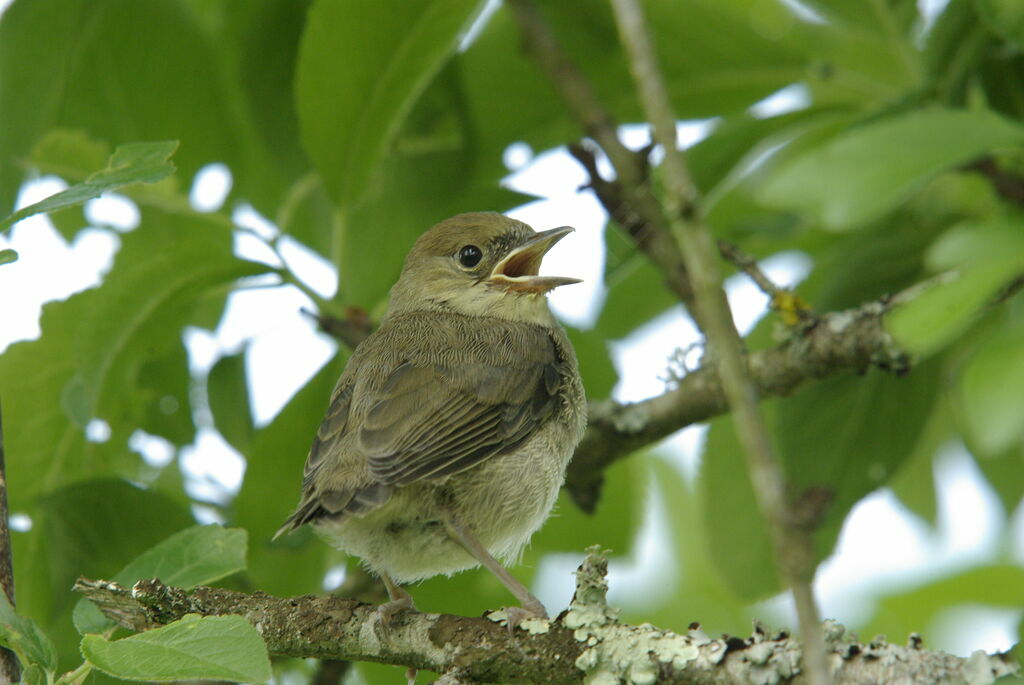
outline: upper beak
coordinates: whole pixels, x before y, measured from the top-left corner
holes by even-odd
[[[513,291],[543,294],[558,286],[579,283],[580,279],[565,277],[538,276],[538,271],[544,255],[562,238],[575,230],[571,227],[564,226],[539,233],[527,242],[517,247],[496,264],[488,280],[490,284]]]

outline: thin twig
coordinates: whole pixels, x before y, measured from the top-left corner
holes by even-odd
[[[771,308],[779,312],[782,316],[784,323],[791,326],[801,322],[807,322],[813,319],[814,313],[804,300],[791,289],[779,287],[763,272],[755,259],[737,246],[725,240],[717,240],[717,246],[720,254],[753,281],[764,294],[768,296]]]
[[[327,314],[313,312],[304,308],[300,309],[301,313],[315,320],[320,330],[346,345],[349,349],[353,350],[372,333],[374,328],[373,323],[365,310],[354,306],[346,308],[346,315],[344,319]]]
[[[964,165],[964,169],[970,171],[977,171],[989,179],[997,193],[1005,200],[1019,206],[1024,206],[1024,177],[1018,174],[1003,169],[992,156],[986,156]]]
[[[591,137],[604,150],[615,169],[623,196],[606,208],[617,221],[622,221],[622,211],[636,213],[624,223],[619,223],[665,276],[668,286],[693,313],[693,296],[685,266],[677,246],[666,229],[666,221],[659,202],[651,190],[648,156],[650,148],[635,152],[626,147],[618,137],[617,124],[584,75],[564,51],[537,7],[531,0],[509,0],[507,5],[520,28],[526,50],[547,74],[572,115],[579,123],[585,134]],[[593,162],[593,153],[580,145],[569,149],[590,171],[592,184],[603,181]]]
[[[0,586],[11,606],[15,606],[15,594],[13,568],[13,559],[9,525],[7,487],[2,419],[2,412],[0,412]],[[21,671],[19,662],[14,652],[5,648],[0,648],[0,684],[15,683],[21,680]]]
[[[636,0],[611,0],[623,43],[629,55],[631,71],[638,87],[641,103],[654,128],[654,136],[665,152],[663,169],[666,185],[665,205],[672,232],[678,243],[692,283],[700,320],[718,361],[718,372],[735,421],[760,509],[767,522],[780,572],[792,589],[801,629],[805,641],[804,664],[811,685],[826,685],[829,681],[819,614],[812,592],[814,570],[813,539],[809,531],[792,523],[781,464],[773,448],[758,405],[757,389],[746,373],[741,339],[735,327],[721,282],[715,246],[701,216],[698,192],[677,143],[676,121],[651,45],[643,14]]]

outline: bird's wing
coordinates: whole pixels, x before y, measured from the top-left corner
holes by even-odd
[[[367,487],[337,487],[330,483],[317,483],[318,475],[322,477],[325,466],[330,473],[331,457],[339,441],[345,436],[349,429],[349,420],[353,391],[353,385],[347,374],[343,374],[333,392],[327,412],[317,431],[305,463],[302,496],[298,507],[277,532],[275,537],[322,517],[346,513],[357,513],[374,508],[386,501],[390,495],[390,488],[372,484]]]
[[[371,475],[381,484],[401,486],[420,480],[438,478],[460,472],[488,458],[513,450],[533,434],[555,410],[560,381],[559,360],[553,343],[547,335],[540,334],[529,341],[537,344],[520,355],[481,345],[472,357],[451,362],[405,361],[393,371],[379,390],[359,430],[358,439],[361,450],[367,457]]]

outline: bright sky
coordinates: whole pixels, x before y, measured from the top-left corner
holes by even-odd
[[[957,449],[948,449],[936,463],[940,511],[938,531],[934,534],[902,508],[891,492],[883,488],[861,502],[850,515],[835,554],[821,566],[816,585],[825,615],[852,623],[869,615],[879,590],[895,583],[911,584],[992,559],[1009,547],[1011,557],[1024,564],[1024,507],[1018,508],[1008,531],[1003,528],[996,498],[969,458]],[[334,352],[335,345],[298,312],[314,305],[294,287],[250,289],[232,296],[227,314],[215,333],[190,329],[185,336],[193,369],[202,374],[223,354],[248,347],[248,368],[254,415],[260,424],[267,423]],[[505,153],[509,186],[544,198],[509,213],[539,229],[572,224],[578,231],[557,246],[544,261],[543,272],[584,278],[585,283],[557,290],[551,297],[552,307],[563,320],[584,327],[592,323],[604,293],[602,281],[604,212],[590,194],[576,192],[585,179],[579,166],[562,149],[534,157],[529,147],[517,143]],[[105,229],[87,228],[68,246],[45,217],[34,217],[17,224],[8,236],[0,236],[0,249],[11,247],[20,253],[20,261],[0,268],[0,351],[14,341],[37,337],[40,306],[96,284],[117,250],[117,238]],[[622,380],[615,390],[616,400],[637,400],[662,392],[669,356],[696,340],[692,325],[677,307],[610,348]],[[926,644],[964,655],[975,649],[1007,649],[1011,644],[1021,612],[969,606],[943,615],[926,630]],[[245,463],[200,415],[201,428],[196,444],[184,450],[183,463],[190,492],[207,497],[225,497],[239,488]],[[642,602],[642,594],[629,589],[650,587],[658,568],[670,567],[671,552],[659,541],[665,524],[658,501],[654,501],[634,559],[622,559],[613,565],[613,602]],[[334,267],[298,243],[286,240],[281,251],[294,271],[314,289],[329,296],[338,283]],[[549,607],[565,606],[573,589],[571,573],[581,557],[552,559],[542,567],[537,592]],[[200,211],[219,210],[230,187],[230,172],[221,165],[210,165],[196,178],[190,199]],[[133,230],[139,214],[129,201],[114,195],[89,202],[86,213],[93,224]],[[765,310],[764,297],[744,278],[733,277],[726,283],[740,328],[747,331]],[[675,463],[692,479],[702,429],[688,429],[666,443]],[[786,253],[766,261],[766,272],[780,284],[797,283],[811,267],[806,256]],[[46,177],[29,182],[22,190],[18,206],[28,205],[65,187],[59,179]],[[139,433],[132,444],[153,463],[164,463],[174,455],[164,441]],[[237,224],[267,235],[277,229],[246,206],[231,211]],[[778,597],[761,608],[766,620],[795,625],[787,599]],[[238,255],[271,262],[277,259],[256,240],[242,236],[235,244]],[[709,130],[706,122],[680,127],[680,139],[689,145]],[[623,131],[629,145],[641,146],[648,138],[645,127],[629,127]],[[799,106],[799,92],[791,92],[767,108]],[[96,440],[106,437],[100,422],[89,429]],[[21,516],[18,526],[31,525]]]

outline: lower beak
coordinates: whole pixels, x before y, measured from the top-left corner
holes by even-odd
[[[571,227],[564,226],[539,233],[527,242],[514,249],[494,267],[488,281],[492,285],[504,288],[511,291],[543,294],[557,287],[581,282],[580,278],[539,276],[538,271],[544,255],[562,238],[575,230]]]

